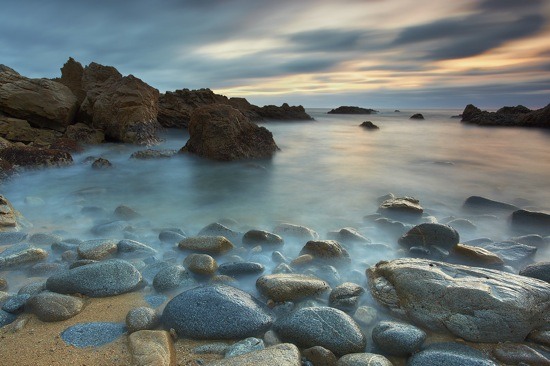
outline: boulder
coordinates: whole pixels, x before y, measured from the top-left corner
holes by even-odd
[[[337,366],[393,366],[393,363],[383,356],[378,354],[370,353],[352,353],[341,357],[337,362]]]
[[[387,217],[398,220],[410,220],[414,221],[419,219],[423,213],[423,209],[418,200],[411,197],[394,197],[386,200],[382,202],[377,211],[379,213]]]
[[[81,266],[57,273],[48,278],[46,285],[47,289],[53,292],[68,294],[80,293],[92,297],[103,297],[112,296],[132,291],[142,285],[142,277],[140,273],[133,265],[126,261],[117,259],[110,259]]]
[[[377,130],[380,128],[372,122],[370,121],[365,121],[360,124],[360,127],[370,130]]]
[[[70,89],[76,97],[80,106],[86,96],[86,93],[82,85],[82,78],[84,73],[84,69],[82,65],[71,57],[70,57],[61,69],[61,77],[57,81],[61,83]]]
[[[424,331],[419,328],[409,324],[391,321],[384,321],[377,324],[372,331],[372,338],[375,344],[386,354],[397,356],[408,356],[418,351],[428,336]]]
[[[87,145],[97,144],[102,143],[105,139],[105,134],[100,130],[91,127],[83,123],[76,123],[76,124],[68,126],[65,132],[64,136],[79,143]]]
[[[352,318],[340,310],[328,307],[306,307],[298,310],[285,317],[279,318],[274,324],[274,330],[280,336],[283,341],[291,342],[301,347],[306,347],[321,346],[331,351],[337,355],[344,355],[350,353],[364,352],[367,342],[359,327]]]
[[[414,114],[410,117],[410,119],[423,120],[424,118],[424,116],[422,114],[418,113]]]
[[[48,322],[62,321],[73,317],[81,312],[84,307],[84,302],[81,298],[50,292],[42,292],[33,296],[26,302],[26,309],[35,314],[41,321]]]
[[[178,248],[182,250],[186,250],[210,254],[221,254],[231,250],[235,247],[228,239],[223,236],[197,236],[195,237],[190,237],[182,239],[178,244]]]
[[[269,158],[278,150],[277,146],[270,131],[253,123],[239,111],[229,106],[221,104],[216,104],[196,109],[192,114],[189,129],[190,138],[181,151],[195,154],[202,157],[220,161],[229,161],[242,159]]]
[[[137,366],[176,366],[177,362],[177,358],[172,339],[169,333],[165,331],[143,330],[142,330],[131,333],[128,338],[129,342],[129,349],[132,356],[132,365]]]
[[[324,261],[335,262],[342,262],[346,263],[351,262],[350,256],[346,249],[339,243],[334,240],[311,240],[306,243],[300,252],[300,255],[308,254],[313,256],[315,259]]]
[[[340,107],[333,109],[326,113],[331,114],[368,114],[379,113],[376,110],[368,108],[363,108],[355,106],[340,106]]]
[[[78,102],[76,97],[69,88],[62,84],[48,79],[30,79],[8,70],[4,70],[0,72],[0,111],[10,116],[28,121],[32,126],[60,131],[64,131],[67,126],[72,123],[78,108]]]
[[[540,212],[524,210],[517,210],[512,213],[511,218],[511,225],[513,229],[517,231],[522,233],[531,234],[536,233],[545,236],[550,234],[550,214],[544,212]]]
[[[316,277],[299,274],[294,274],[281,273],[277,274],[272,274],[259,277],[256,282],[256,286],[261,294],[267,298],[276,302],[295,301],[306,297],[318,295],[330,289],[328,283]]]
[[[166,328],[173,328],[179,336],[195,339],[241,339],[262,334],[270,327],[273,321],[268,309],[264,305],[247,293],[233,287],[222,285],[196,287],[181,293],[168,302],[162,314],[162,320]]]
[[[9,163],[15,166],[39,168],[41,167],[62,166],[73,164],[72,156],[67,152],[59,150],[47,149],[30,146],[25,146],[13,145],[0,150],[0,159]]]
[[[449,342],[445,343],[433,343],[428,346],[408,359],[407,364],[409,366],[420,366],[435,365],[456,366],[472,365],[479,366],[497,366],[497,364],[478,350],[469,346],[458,343]]]
[[[459,234],[455,229],[447,225],[432,223],[424,223],[414,227],[401,237],[398,242],[402,246],[407,248],[416,247],[427,247],[434,246],[446,249],[447,250],[453,249],[459,242]]]
[[[468,341],[481,342],[522,341],[533,329],[550,322],[550,285],[543,281],[490,269],[478,268],[420,259],[398,259],[390,261],[382,261],[367,270],[368,281],[373,297],[392,311],[411,320],[421,326],[438,331],[447,331]]]
[[[21,142],[25,144],[31,144],[37,147],[48,147],[63,135],[61,133],[53,130],[34,128],[25,120],[14,118],[0,116],[0,136],[4,137],[7,140],[13,142]]]

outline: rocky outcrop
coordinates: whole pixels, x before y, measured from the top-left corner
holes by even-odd
[[[28,167],[39,167],[62,166],[72,164],[73,160],[70,154],[67,152],[59,150],[47,149],[39,148],[31,146],[22,146],[13,144],[12,146],[0,149],[0,159],[9,163],[15,166]]]
[[[266,105],[262,107],[258,107],[254,106],[251,110],[255,112],[261,119],[270,120],[312,120],[313,118],[306,113],[304,107],[300,105],[298,106],[290,106],[286,103],[283,103],[280,107],[273,105]]]
[[[65,132],[64,137],[74,140],[82,144],[97,144],[102,143],[105,139],[105,134],[101,130],[95,129],[83,123],[76,123],[76,124],[68,126]]]
[[[392,311],[413,321],[419,325],[430,329],[449,332],[468,341],[485,342],[522,341],[534,329],[548,324],[550,320],[550,285],[546,282],[495,270],[479,268],[420,259],[398,259],[391,261],[383,261],[367,270],[368,281],[373,297]]]
[[[77,98],[79,106],[83,101],[86,96],[86,92],[83,88],[82,84],[82,80],[84,69],[82,65],[71,57],[70,57],[61,69],[61,77],[57,81],[68,87],[73,93]]]
[[[360,127],[362,127],[366,129],[373,130],[377,130],[380,128],[372,122],[370,121],[365,121],[360,124]]]
[[[45,129],[41,129],[33,127],[25,120],[14,118],[0,116],[0,136],[12,142],[21,142],[25,144],[32,144],[33,146],[44,147],[51,145],[55,141],[63,135],[61,133],[53,130]]]
[[[483,111],[469,103],[465,108],[462,114],[462,122],[486,126],[509,126],[532,127],[541,127],[550,128],[550,104],[543,108],[538,110],[531,110],[528,108],[521,105],[514,107],[504,107],[494,112]]]
[[[355,106],[340,106],[340,107],[333,109],[326,113],[331,114],[368,114],[379,113],[376,110],[368,108],[363,108]]]
[[[64,131],[67,126],[72,122],[78,107],[78,100],[68,87],[60,83],[46,79],[31,79],[20,75],[11,69],[4,67],[0,73],[0,111],[10,116],[28,121],[32,126],[60,131]]]
[[[193,112],[189,126],[190,138],[181,151],[195,154],[202,157],[220,161],[229,161],[242,159],[269,158],[278,150],[277,146],[270,131],[253,123],[239,111],[230,106],[221,104],[216,104],[199,108]]]

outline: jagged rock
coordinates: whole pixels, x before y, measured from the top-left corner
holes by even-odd
[[[70,89],[60,83],[46,79],[30,79],[5,69],[0,72],[0,111],[10,116],[26,120],[35,127],[46,128],[58,131],[64,131],[67,126],[72,122],[78,107],[77,99]]]
[[[49,146],[57,140],[62,134],[53,130],[42,129],[31,127],[31,125],[25,120],[14,118],[0,116],[0,136],[12,142],[21,142],[25,144],[32,144],[37,147],[44,147]]]
[[[533,111],[523,106],[519,105],[515,107],[504,107],[495,112],[491,112],[483,111],[469,103],[465,108],[462,114],[462,122],[475,124],[485,126],[509,126],[532,127],[550,127],[550,104],[541,109]]]
[[[270,120],[312,120],[313,118],[306,113],[304,107],[300,105],[298,106],[290,106],[286,103],[283,103],[280,107],[273,105],[266,105],[262,107],[253,106],[252,110],[263,119]]]
[[[64,135],[65,137],[76,141],[82,144],[97,144],[102,143],[105,139],[105,135],[102,131],[93,128],[83,123],[76,123],[76,124],[68,126],[66,130]]]
[[[117,141],[140,144],[153,144],[158,142],[156,132],[159,126],[157,119],[159,92],[139,79],[131,75],[123,77],[115,68],[92,63],[85,67],[82,78],[82,86],[87,95],[81,105],[78,120],[86,123],[104,132],[107,138]]]
[[[58,150],[38,148],[31,146],[25,146],[13,145],[0,150],[0,159],[1,159],[15,166],[28,167],[32,167],[36,168],[40,167],[61,166],[73,164],[72,156],[67,152]]]
[[[190,138],[181,151],[195,154],[202,157],[220,161],[229,161],[242,159],[265,158],[270,158],[278,149],[270,131],[263,127],[259,127],[250,121],[239,111],[227,105],[218,104],[197,108],[192,114],[189,129]]]
[[[534,329],[550,321],[550,285],[542,281],[494,270],[445,263],[421,259],[398,259],[391,261],[383,261],[367,270],[368,281],[373,297],[391,310],[402,316],[406,316],[414,322],[430,329],[450,332],[469,341],[482,342],[521,341]]]
[[[70,57],[61,69],[61,78],[58,79],[58,81],[68,87],[73,93],[76,97],[80,106],[86,96],[86,93],[83,88],[82,84],[82,80],[84,69],[82,65],[71,57]]]
[[[368,108],[363,108],[355,106],[340,106],[340,107],[333,109],[326,113],[331,114],[366,114],[379,113],[376,110]]]

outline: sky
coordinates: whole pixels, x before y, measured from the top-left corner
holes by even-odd
[[[245,97],[254,104],[301,104],[307,107],[332,107],[343,105],[382,108],[461,108],[470,103],[486,108],[522,104],[532,108],[540,108],[550,103],[550,0],[192,0],[3,0],[0,15],[0,62],[29,77],[58,77],[62,66],[70,56],[85,65],[91,62],[114,66],[124,75],[132,74],[163,92],[169,90],[207,88],[230,97]]]

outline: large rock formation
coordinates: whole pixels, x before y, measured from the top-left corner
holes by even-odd
[[[377,113],[378,111],[368,108],[363,108],[355,106],[340,106],[340,107],[333,109],[326,113],[331,114],[368,114]]]
[[[465,108],[462,114],[462,122],[486,126],[509,126],[532,127],[543,127],[550,128],[550,104],[543,108],[538,110],[531,110],[528,108],[521,105],[514,107],[504,107],[494,112],[483,111],[469,103]]]
[[[79,106],[83,101],[86,96],[86,92],[83,88],[82,84],[82,80],[84,69],[82,65],[71,57],[70,57],[61,69],[61,78],[56,80],[68,87],[73,93],[77,98]]]
[[[158,120],[161,125],[168,128],[188,128],[192,112],[198,108],[215,104],[222,104],[229,105],[238,110],[252,121],[271,120],[312,120],[312,118],[307,114],[302,106],[290,106],[286,103],[279,107],[272,105],[261,107],[251,104],[244,98],[228,98],[220,94],[216,94],[209,89],[200,89],[196,90],[182,89],[171,92],[167,92],[159,96],[159,107]]]
[[[156,133],[159,126],[157,119],[159,92],[139,79],[131,75],[124,77],[113,67],[105,66],[96,63],[92,63],[84,69],[82,77],[82,87],[86,95],[81,105],[79,114],[77,119],[103,131],[107,139],[129,143],[146,144],[153,144],[157,142]]]
[[[476,342],[489,342],[522,341],[533,329],[550,325],[550,284],[542,281],[526,277],[489,269],[478,268],[420,259],[398,259],[390,261],[383,261],[367,270],[369,285],[373,297],[394,312],[410,319],[421,326],[434,330],[447,331],[466,340]]]
[[[72,123],[74,117],[78,107],[77,99],[68,87],[60,83],[46,79],[32,79],[22,76],[13,70],[7,67],[2,67],[0,70],[0,111],[10,116],[17,118],[26,120],[32,125],[36,127],[51,129],[59,131],[64,131],[67,126]]]
[[[188,152],[211,159],[221,161],[229,161],[241,159],[260,158],[270,158],[278,148],[270,131],[251,122],[242,113],[228,105],[214,104],[199,108],[193,112],[189,126],[190,138],[182,149],[182,152]]]

